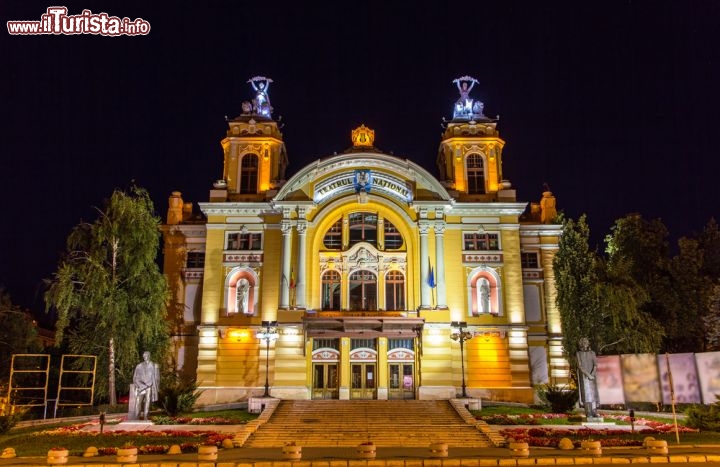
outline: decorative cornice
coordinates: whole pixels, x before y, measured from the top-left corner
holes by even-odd
[[[167,234],[182,233],[186,237],[199,238],[203,238],[206,236],[206,232],[207,228],[206,225],[185,225],[179,224],[169,225],[165,224],[161,226],[161,230]]]
[[[539,236],[543,237],[550,236],[560,236],[563,231],[563,226],[559,224],[520,224],[520,236]]]
[[[455,202],[449,214],[456,215],[493,216],[507,216],[512,215],[519,216],[524,212],[527,205],[527,202],[501,202],[479,203]]]
[[[199,205],[202,212],[207,216],[214,215],[256,216],[271,214],[278,214],[281,213],[272,207],[271,203],[264,202],[260,203],[254,202],[200,202]]]

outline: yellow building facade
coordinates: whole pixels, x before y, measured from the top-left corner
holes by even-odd
[[[374,146],[375,131],[362,125],[351,132],[350,148],[341,154],[320,158],[286,179],[288,156],[277,122],[273,120],[268,91],[271,80],[260,76],[250,79],[256,98],[243,104],[241,115],[228,121],[227,135],[221,142],[224,155],[223,179],[215,182],[206,202],[199,203],[203,218],[192,217],[192,207],[178,191],[171,194],[164,234],[164,269],[173,290],[170,302],[177,365],[188,375],[195,376],[202,392],[199,404],[241,401],[261,394],[286,399],[449,399],[459,395],[494,400],[533,402],[533,384],[566,380],[568,367],[560,348],[561,324],[556,305],[552,262],[562,227],[552,223],[556,216],[554,196],[547,190],[538,203],[517,202],[515,191],[502,175],[503,141],[498,134],[497,120],[484,116],[482,103],[469,97],[475,80],[466,76],[455,81],[460,94],[439,145],[437,178],[411,160],[384,153]]]

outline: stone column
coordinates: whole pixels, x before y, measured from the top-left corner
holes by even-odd
[[[420,221],[418,224],[418,229],[420,237],[420,272],[421,294],[421,308],[426,309],[432,308],[431,298],[432,296],[432,290],[428,283],[429,271],[428,233],[429,231],[430,225],[428,221]]]
[[[442,309],[447,309],[446,290],[444,274],[444,233],[446,225],[444,221],[436,221],[434,229],[435,229],[435,241],[436,253],[435,272],[437,308]]]
[[[291,271],[291,258],[292,236],[292,223],[288,220],[283,220],[281,223],[281,228],[283,239],[281,257],[281,264],[282,268],[280,282],[280,299],[279,308],[288,309],[290,305],[289,298],[290,298],[289,283]]]
[[[307,226],[306,221],[298,221],[296,228],[298,235],[298,246],[297,265],[295,289],[295,306],[299,308],[306,308],[306,294],[305,285],[306,267],[308,263],[305,258],[306,252],[306,234]]]

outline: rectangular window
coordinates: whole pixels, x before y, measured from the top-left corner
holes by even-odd
[[[226,250],[239,251],[253,251],[262,250],[262,233],[246,233],[234,232],[227,235],[227,239]]]
[[[538,256],[536,252],[521,252],[521,268],[539,268]]]
[[[413,351],[414,350],[413,339],[388,339],[388,350],[392,350],[397,348],[401,348]]]
[[[466,251],[473,251],[482,250],[486,251],[491,250],[499,250],[499,237],[497,233],[476,233],[464,233],[464,244],[463,249]]]
[[[205,260],[205,252],[193,251],[188,251],[187,254],[186,268],[203,268]]]
[[[329,348],[339,350],[339,339],[313,339],[313,350],[316,350],[324,348]]]
[[[376,350],[376,339],[351,339],[351,351],[360,348],[368,348]]]

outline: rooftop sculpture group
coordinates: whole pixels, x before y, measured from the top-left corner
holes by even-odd
[[[475,101],[469,97],[471,90],[478,81],[474,78],[466,75],[452,81],[457,85],[460,96],[455,104],[453,114],[453,119],[472,120],[480,118],[484,116],[483,113],[484,104],[479,101]]]
[[[268,91],[269,86],[273,81],[272,79],[262,76],[255,76],[248,80],[256,94],[255,98],[250,102],[246,101],[242,103],[242,108],[243,114],[252,114],[270,119],[273,109],[270,103]]]

